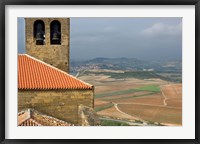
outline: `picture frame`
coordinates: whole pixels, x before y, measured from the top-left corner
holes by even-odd
[[[123,0],[125,1],[119,0],[112,1],[98,0],[93,1],[91,0],[83,0],[85,1],[77,0],[60,0],[56,1],[52,0],[44,0],[38,1],[30,0],[32,1],[24,0],[2,0],[0,8],[1,8],[1,15],[0,20],[1,26],[0,30],[1,58],[1,72],[0,77],[2,85],[0,89],[1,93],[0,102],[1,103],[0,110],[0,139],[1,143],[103,143],[132,143],[142,144],[149,143],[160,143],[179,144],[177,143],[191,144],[195,143],[196,144],[200,143],[200,139],[199,135],[200,125],[199,127],[200,116],[199,112],[200,108],[199,104],[199,87],[198,89],[199,83],[199,75],[198,77],[199,69],[199,63],[200,57],[199,59],[200,53],[199,55],[200,42],[199,37],[200,39],[200,1],[198,0],[140,0]],[[6,29],[5,20],[6,18],[5,13],[7,4],[8,5],[65,5],[120,5],[177,5],[195,5],[195,139],[137,139],[6,139],[5,136],[6,131],[5,127],[6,123],[5,118],[5,110],[6,102],[5,104],[6,96],[6,82],[5,77],[7,76],[6,71],[6,57],[5,44],[6,38],[5,27]]]

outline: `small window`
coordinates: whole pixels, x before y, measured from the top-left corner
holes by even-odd
[[[52,45],[60,45],[61,43],[61,25],[59,21],[55,20],[51,22],[50,27],[50,33],[51,33],[50,37],[50,41]]]
[[[36,20],[34,23],[34,39],[36,43],[36,45],[44,45],[45,41],[45,25],[43,21],[41,20]]]

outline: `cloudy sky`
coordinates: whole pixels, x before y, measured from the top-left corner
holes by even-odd
[[[116,57],[121,57],[136,58],[144,60],[182,60],[182,18],[70,18],[70,58],[75,59],[90,59],[98,57],[107,57],[111,58]],[[24,18],[18,18],[18,53],[25,53],[24,47],[25,43],[24,36]]]

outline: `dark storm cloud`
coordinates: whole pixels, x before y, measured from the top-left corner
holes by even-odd
[[[182,22],[181,18],[71,18],[71,57],[74,58],[89,58],[87,59],[98,57],[133,57],[141,59],[182,59]]]
[[[178,60],[182,59],[182,18],[70,18],[70,58],[89,59],[97,57],[126,57],[143,59],[147,60],[149,59],[154,60],[167,59]],[[20,41],[24,38],[19,38]]]

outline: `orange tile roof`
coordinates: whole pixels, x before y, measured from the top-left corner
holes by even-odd
[[[93,89],[93,86],[80,80],[61,70],[39,60],[26,54],[19,54],[18,57],[18,89]]]
[[[73,126],[73,124],[68,123],[64,121],[58,119],[41,113],[33,109],[27,109],[18,113],[18,126]]]

